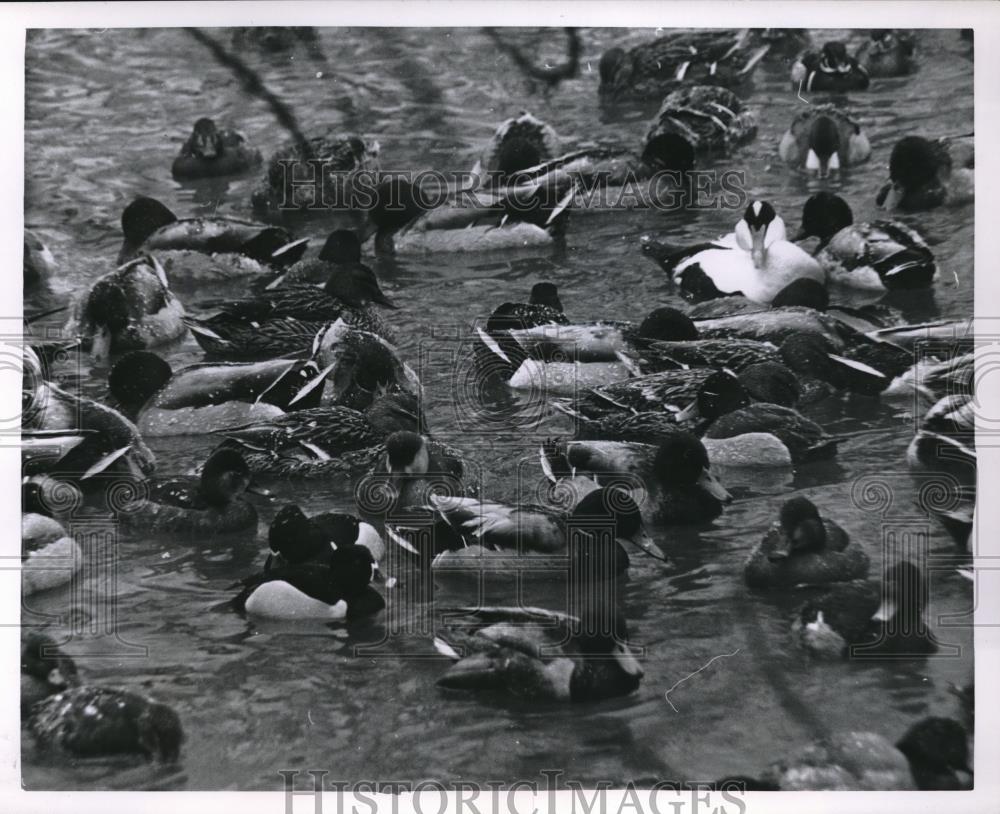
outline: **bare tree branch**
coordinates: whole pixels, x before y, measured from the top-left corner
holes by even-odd
[[[540,66],[535,64],[515,45],[504,40],[495,28],[483,28],[484,32],[499,49],[506,54],[528,78],[542,82],[550,89],[555,87],[562,80],[576,76],[578,72],[581,43],[577,30],[573,28],[564,29],[567,39],[567,59],[562,64],[554,66]]]

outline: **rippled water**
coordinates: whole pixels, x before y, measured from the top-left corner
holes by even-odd
[[[365,657],[352,656],[352,646],[384,635],[384,620],[356,629],[272,629],[215,609],[230,583],[260,563],[273,506],[263,505],[259,538],[191,546],[159,541],[122,541],[115,586],[101,573],[86,576],[80,595],[58,592],[31,598],[33,611],[64,614],[69,602],[86,614],[115,595],[120,639],[149,649],[144,657],[80,660],[87,680],[148,691],[177,708],[188,736],[180,772],[45,763],[25,751],[25,782],[31,787],[280,788],[279,769],[328,769],[334,779],[538,780],[540,770],[559,768],[578,781],[709,778],[754,772],[828,729],[865,728],[896,738],[921,715],[955,713],[949,682],[967,682],[973,673],[969,630],[933,623],[941,640],[962,644],[964,657],[907,662],[811,664],[788,646],[789,600],[751,595],[742,583],[742,562],[790,491],[802,490],[879,560],[885,523],[927,530],[931,552],[949,553],[953,545],[937,524],[914,516],[915,491],[903,459],[914,421],[889,406],[859,399],[824,405],[810,414],[835,434],[852,434],[834,461],[783,474],[725,473],[736,500],[708,532],[653,529],[668,565],[636,555],[624,596],[633,642],[646,648],[646,678],[634,696],[595,705],[549,708],[442,694],[433,684],[443,667],[424,636],[396,639]],[[120,242],[120,211],[137,193],[157,197],[180,214],[210,211],[246,216],[254,177],[181,186],[170,178],[170,164],[195,119],[204,115],[238,125],[267,155],[286,140],[269,111],[182,31],[168,30],[42,31],[29,34],[26,61],[26,224],[41,235],[62,267],[54,298],[68,297],[111,268]],[[498,121],[524,108],[546,118],[567,142],[615,139],[638,145],[645,122],[601,122],[597,101],[597,60],[612,43],[644,41],[651,31],[585,30],[582,73],[547,96],[532,90],[484,35],[476,31],[333,29],[320,32],[325,64],[299,50],[292,59],[244,54],[269,87],[293,107],[307,133],[332,126],[380,141],[384,168],[467,170]],[[462,359],[469,324],[504,300],[522,298],[537,278],[556,282],[571,318],[636,318],[673,299],[659,271],[639,254],[638,236],[657,233],[678,244],[728,231],[739,214],[710,209],[693,214],[640,211],[583,215],[571,222],[565,251],[538,257],[442,256],[375,263],[385,290],[404,308],[393,315],[403,353],[423,372],[433,430],[480,460],[492,495],[513,495],[520,475],[537,479],[536,436],[563,427],[552,417],[528,439],[498,438],[455,405],[451,358]],[[954,30],[921,33],[921,66],[914,77],[878,81],[849,100],[874,145],[873,159],[836,184],[859,220],[871,217],[892,144],[904,134],[945,135],[973,130],[972,55]],[[788,65],[776,61],[762,65],[748,100],[760,115],[759,137],[719,167],[745,169],[751,195],[771,200],[793,230],[812,185],[777,160],[777,140],[802,102],[788,89]],[[973,301],[973,218],[970,207],[922,213],[907,219],[931,240],[941,271],[932,295],[898,302],[909,320],[970,315]],[[308,511],[352,506],[349,482],[276,487],[280,498],[300,500]],[[213,445],[205,438],[153,439],[161,474],[185,472]],[[947,569],[932,577],[934,611],[961,615],[971,610],[969,586]],[[560,60],[561,32],[516,32],[520,43]],[[875,477],[891,484],[893,502],[887,508],[867,486]],[[443,601],[471,601],[469,587],[442,584]],[[663,693],[715,657],[733,651],[672,691],[668,702]],[[83,387],[100,394],[106,371],[95,369]],[[199,358],[193,341],[170,358],[175,363]]]

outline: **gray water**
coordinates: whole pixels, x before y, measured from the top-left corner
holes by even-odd
[[[826,731],[861,727],[894,739],[921,716],[956,714],[948,684],[972,679],[971,631],[938,624],[936,614],[969,612],[970,586],[949,570],[933,574],[931,623],[940,639],[961,645],[962,657],[882,663],[811,663],[792,647],[787,631],[792,598],[754,596],[742,584],[742,563],[790,492],[802,490],[879,562],[886,522],[926,529],[931,553],[949,554],[954,546],[938,525],[913,509],[916,491],[903,461],[914,420],[889,405],[855,398],[821,405],[809,414],[835,434],[851,434],[836,460],[781,473],[725,473],[736,500],[708,531],[651,530],[669,563],[635,555],[623,598],[633,643],[645,648],[645,678],[637,694],[596,705],[548,707],[445,694],[433,684],[444,668],[426,636],[395,637],[374,656],[354,656],[354,645],[383,637],[384,619],[349,631],[326,626],[270,628],[216,609],[231,582],[259,566],[266,548],[266,523],[287,498],[312,511],[352,507],[351,483],[276,484],[277,503],[262,503],[258,538],[192,546],[164,540],[122,540],[115,589],[99,574],[86,576],[80,594],[58,591],[29,599],[31,611],[64,615],[69,604],[91,611],[114,596],[120,639],[148,649],[145,657],[80,659],[86,680],[148,692],[177,709],[188,735],[180,769],[124,769],[116,762],[73,766],[25,753],[24,779],[30,788],[167,787],[193,789],[276,789],[281,769],[328,769],[331,779],[537,780],[542,769],[557,769],[586,784],[646,777],[689,780],[753,773]],[[287,139],[264,104],[245,95],[234,77],[183,31],[161,30],[33,31],[26,50],[26,223],[49,245],[61,268],[53,299],[68,299],[113,266],[120,240],[119,213],[136,194],[151,195],[183,215],[209,212],[246,217],[255,176],[184,186],[171,180],[169,166],[195,119],[205,115],[238,126],[267,155]],[[499,121],[525,108],[546,119],[568,143],[609,139],[638,145],[645,120],[601,122],[597,100],[599,54],[613,43],[645,41],[652,31],[584,30],[583,71],[547,95],[529,87],[507,59],[477,30],[322,30],[323,65],[300,49],[291,60],[250,52],[243,55],[271,89],[293,107],[306,133],[334,127],[380,141],[384,169],[467,170]],[[479,460],[491,495],[510,496],[537,482],[537,438],[566,428],[558,416],[500,441],[454,393],[451,359],[465,360],[469,324],[503,301],[522,299],[538,278],[556,282],[572,319],[639,319],[655,305],[675,302],[659,270],[640,254],[638,237],[651,233],[681,244],[729,232],[739,213],[709,209],[692,214],[637,211],[581,216],[571,222],[565,250],[524,257],[456,255],[374,262],[384,289],[403,309],[393,314],[403,355],[423,373],[432,430]],[[849,101],[873,143],[873,159],[835,184],[860,220],[871,218],[892,145],[902,135],[940,136],[973,130],[972,55],[954,30],[921,33],[920,71],[910,78],[881,80]],[[763,63],[747,101],[759,113],[759,137],[716,168],[746,170],[749,195],[770,200],[793,230],[814,183],[790,172],[777,158],[777,141],[802,102],[789,90],[787,64]],[[932,296],[902,303],[908,320],[971,315],[973,299],[973,217],[969,208],[941,209],[905,218],[931,241],[941,269]],[[187,472],[213,445],[211,438],[152,439],[161,475]],[[561,32],[525,31],[507,35],[557,62],[564,45]],[[467,586],[441,585],[440,603],[474,601]],[[102,394],[106,370],[83,370],[85,391]],[[888,482],[893,504],[884,512],[866,483]],[[169,357],[174,365],[200,358],[191,340]],[[316,222],[306,233],[321,239],[325,226]],[[531,600],[559,606],[544,590]],[[669,693],[676,682],[727,653]]]

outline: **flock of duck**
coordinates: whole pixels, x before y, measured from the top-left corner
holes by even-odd
[[[538,281],[524,301],[501,303],[474,331],[471,350],[483,387],[544,390],[550,408],[574,418],[575,436],[542,443],[538,467],[562,507],[496,501],[457,449],[432,438],[422,413],[422,383],[394,345],[404,308],[385,295],[362,253],[370,238],[374,255],[531,247],[562,239],[575,212],[591,209],[592,194],[632,180],[680,185],[702,155],[726,153],[755,136],[755,118],[736,94],[767,54],[801,50],[790,71],[796,93],[862,91],[873,81],[917,70],[915,38],[906,32],[874,31],[853,56],[837,41],[810,51],[806,31],[674,32],[629,50],[613,47],[600,59],[601,102],[660,104],[639,150],[606,146],[562,152],[553,128],[527,112],[501,123],[472,174],[482,185],[427,210],[418,187],[398,175],[379,179],[347,228],[333,230],[318,251],[289,230],[304,186],[282,168],[320,158],[325,169],[304,191],[313,197],[360,189],[362,173],[377,170],[378,147],[354,136],[297,143],[272,158],[251,202],[259,223],[220,217],[179,217],[153,198],[137,197],[124,209],[118,267],[94,281],[74,306],[66,338],[25,344],[23,407],[23,592],[53,591],[74,577],[85,556],[71,530],[72,514],[85,506],[110,515],[124,533],[198,540],[217,535],[255,535],[261,517],[252,498],[268,478],[357,482],[358,512],[307,515],[294,503],[280,508],[269,525],[266,561],[232,588],[231,608],[254,618],[353,620],[381,612],[396,580],[392,563],[425,572],[462,560],[500,569],[514,557],[562,558],[573,598],[568,612],[516,607],[469,607],[438,632],[432,646],[451,662],[438,681],[444,688],[588,703],[633,692],[644,678],[613,590],[636,555],[659,557],[647,525],[706,524],[722,516],[731,497],[716,475],[721,466],[781,467],[834,456],[840,440],[797,409],[841,393],[917,401],[927,412],[907,456],[914,469],[955,472],[962,485],[960,506],[940,517],[967,551],[975,497],[972,348],[960,344],[966,326],[949,323],[901,325],[891,311],[835,306],[830,295],[845,286],[877,291],[934,286],[937,271],[932,251],[917,232],[890,215],[972,200],[972,135],[936,140],[907,135],[892,150],[888,179],[871,193],[890,213],[885,220],[857,224],[846,200],[825,190],[806,201],[796,241],[772,201],[748,201],[728,234],[685,247],[648,239],[640,247],[691,305],[653,308],[636,322],[574,322],[552,282]],[[804,496],[790,498],[745,563],[745,582],[754,591],[802,591],[803,602],[787,634],[816,659],[847,657],[852,648],[918,657],[937,647],[922,621],[928,580],[919,562],[886,562],[876,575],[862,546]],[[54,640],[36,630],[23,640],[22,713],[39,747],[79,757],[123,753],[176,761],[183,738],[180,718],[170,707],[129,691],[87,685]],[[915,723],[894,745],[874,733],[838,734],[747,782],[751,788],[962,788],[971,775],[966,729],[956,719],[930,718]],[[861,125],[834,99],[806,106],[790,123],[777,151],[790,166],[823,180],[868,159],[871,149]],[[201,118],[172,165],[177,178],[254,172],[263,159],[244,136]],[[217,436],[219,443],[193,477],[162,478],[145,438],[191,434]],[[70,392],[52,381],[53,358],[74,344],[110,368],[105,401]],[[25,234],[25,291],[59,272],[40,240]],[[205,361],[177,368],[164,357],[193,336]],[[941,356],[913,363],[918,340],[943,338]],[[210,299],[237,281],[247,292],[241,299]],[[42,568],[56,556],[66,568]]]

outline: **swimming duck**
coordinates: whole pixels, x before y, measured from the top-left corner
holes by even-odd
[[[45,285],[49,279],[56,273],[56,262],[51,252],[36,234],[25,228],[23,244],[23,289],[26,293]]]
[[[382,291],[374,272],[370,267],[361,262],[361,243],[355,232],[347,230],[336,230],[329,235],[317,258],[300,260],[290,267],[282,277],[267,287],[271,290],[280,286],[299,285],[307,283],[322,284],[324,292],[355,309],[362,309],[371,303],[392,309],[398,308]]]
[[[370,468],[380,454],[377,450],[393,432],[404,430],[421,433],[425,427],[418,399],[412,394],[400,392],[379,393],[364,410],[335,406],[299,410],[272,419],[226,429],[221,433],[240,444],[248,458],[248,462],[255,473],[270,472],[274,466],[280,474],[284,462],[293,459],[301,461],[304,472],[310,462],[322,463],[344,458],[346,471],[357,467]],[[370,451],[370,458],[349,453]],[[333,466],[320,466],[320,471],[330,471]]]
[[[718,85],[732,89],[749,81],[757,64],[768,51],[769,45],[753,48],[748,29],[740,31],[714,29],[675,32],[627,50],[614,46],[602,54],[599,66],[600,80],[599,93],[602,103],[611,105],[655,100],[658,104],[664,95],[677,89],[681,84]]]
[[[75,685],[79,682],[77,667],[73,659],[61,651],[50,636],[23,627],[21,654],[21,666],[20,670],[21,682],[20,704],[22,717],[26,720],[35,703]]]
[[[417,254],[440,252],[490,251],[551,246],[556,238],[562,235],[576,188],[572,180],[563,174],[548,173],[536,178],[527,178],[496,193],[472,194],[427,208],[436,198],[423,188],[416,188],[406,179],[394,176],[382,181],[376,188],[372,205],[368,210],[367,234],[373,234],[376,255]]]
[[[931,285],[936,273],[936,266],[932,252],[918,233],[901,222],[884,220],[854,224],[853,215],[847,203],[837,195],[824,191],[813,195],[804,203],[801,230],[796,240],[814,236],[821,240],[814,256],[826,271],[831,282],[854,287],[877,290],[920,288]]]
[[[83,555],[79,544],[60,522],[48,515],[26,510],[22,515],[21,522],[22,551],[21,558],[22,582],[22,595],[27,596],[34,593],[67,585],[82,567]]]
[[[114,452],[147,476],[155,467],[155,457],[142,439],[137,427],[117,411],[90,398],[69,393],[41,376],[41,368],[37,357],[30,348],[24,347],[25,390],[22,395],[22,433],[25,437],[50,435],[68,442],[56,445],[63,451],[52,464],[61,472],[90,475],[103,471],[115,461],[115,457],[99,466],[103,456]]]
[[[330,552],[329,562],[325,564],[309,562],[281,565],[244,580],[242,590],[232,601],[233,609],[251,616],[278,619],[352,620],[375,614],[385,607],[384,599],[370,586],[375,570],[375,564],[370,551],[362,545],[349,545]]]
[[[775,763],[765,773],[763,781],[784,791],[899,790],[954,790],[971,788],[972,779],[966,732],[954,719],[929,717],[913,725],[895,745],[881,735],[871,732],[848,732],[838,733],[802,749],[796,755]]]
[[[251,194],[251,205],[256,216],[272,221],[279,221],[316,212],[330,213],[329,206],[354,201],[357,179],[378,172],[379,142],[366,142],[358,136],[345,136],[329,133],[308,140],[305,145],[293,144],[278,151],[268,160],[265,174]],[[363,194],[371,189],[365,185],[371,181],[358,185],[357,191]],[[316,167],[321,167],[322,171],[317,178]]]
[[[370,525],[352,514],[327,512],[306,516],[297,504],[287,504],[276,514],[269,528],[268,537],[270,551],[264,566],[265,572],[278,568],[306,563],[330,564],[334,562],[331,555],[334,551],[356,545],[366,548],[370,553],[377,573],[380,561],[384,558],[385,546],[377,531]]]
[[[181,722],[175,711],[168,706],[132,692],[90,686],[75,686],[37,702],[27,723],[38,749],[83,758],[129,755],[170,763],[177,762],[184,738]]]
[[[712,472],[708,454],[702,442],[692,434],[675,429],[673,433],[663,438],[657,445],[600,441],[594,442],[572,441],[565,445],[566,459],[576,474],[590,474],[602,478],[626,475],[641,482],[647,498],[643,505],[660,523],[681,524],[710,522],[722,513],[724,504],[733,499]]]
[[[132,350],[152,348],[175,342],[187,333],[184,307],[171,291],[163,268],[155,257],[146,254],[98,278],[78,302],[75,316],[69,326],[70,332],[79,334],[88,343],[95,360],[106,360],[110,355]]]
[[[197,289],[205,284],[220,283],[247,276],[265,276],[271,272],[271,267],[281,267],[295,262],[305,250],[307,241],[294,241],[286,230],[253,222],[216,216],[210,217],[179,218],[159,200],[140,195],[124,209],[121,220],[123,239],[118,262],[124,263],[140,255],[155,252],[162,260],[170,280],[177,286]]]
[[[465,609],[466,624],[454,622],[433,640],[436,650],[454,662],[437,683],[444,688],[462,690],[493,690],[526,699],[553,701],[590,702],[629,694],[637,689],[644,672],[627,645],[627,627],[620,611],[604,612],[605,624],[597,628],[575,616],[537,608],[490,608]]]
[[[132,500],[123,500],[117,510],[118,521],[128,530],[168,534],[185,534],[206,536],[256,530],[258,519],[256,509],[242,497],[244,492],[255,490],[248,465],[239,453],[231,449],[220,449],[212,453],[205,463],[199,480],[181,479],[149,482],[142,487],[134,488]]]
[[[869,87],[870,79],[867,70],[854,58],[849,56],[845,44],[838,41],[824,43],[820,52],[809,52],[802,55],[793,65],[791,73],[792,90],[798,92],[829,92],[840,93],[858,90],[865,90]]]
[[[502,187],[508,179],[523,171],[552,160],[560,153],[560,139],[551,126],[526,111],[521,111],[518,116],[509,118],[500,124],[484,148],[472,171],[472,176],[479,179],[480,188]]]
[[[832,520],[822,517],[814,504],[806,497],[795,497],[785,502],[781,509],[779,521],[771,527],[764,538],[754,549],[746,563],[744,573],[747,584],[754,588],[791,588],[800,584],[823,584],[861,579],[867,576],[869,568],[869,557],[858,544],[852,545],[846,532]]]
[[[376,464],[354,491],[361,514],[378,515],[392,515],[399,511],[405,512],[408,507],[424,506],[434,494],[461,495],[468,493],[464,478],[468,467],[464,457],[451,447],[431,440],[417,432],[403,430],[392,433],[384,441],[384,453],[377,460]]]
[[[639,506],[627,491],[618,485],[573,492],[583,496],[571,511],[544,505],[503,503],[468,497],[432,495],[422,508],[438,519],[428,540],[432,547],[430,565],[441,569],[457,559],[472,559],[484,567],[494,558],[509,567],[510,556],[537,557],[541,555],[570,557],[571,579],[605,580],[627,573],[631,558],[621,542],[626,541],[644,549],[650,546]],[[421,550],[399,539],[407,527],[396,525],[391,538],[412,552],[422,554]],[[551,562],[543,558],[537,561],[548,569]],[[419,515],[411,511],[405,522]],[[564,558],[559,567],[567,566]],[[585,569],[578,573],[575,566]]]
[[[912,32],[887,29],[871,30],[870,37],[861,44],[854,55],[857,61],[870,76],[878,78],[904,76],[913,72],[916,68],[915,51],[915,40]]]
[[[830,174],[866,161],[871,156],[871,147],[867,137],[856,120],[833,104],[809,106],[797,114],[779,143],[778,154],[790,167],[802,168],[821,179],[826,179]]]
[[[970,134],[965,136],[945,137],[932,140],[918,136],[907,136],[896,143],[891,153],[889,167],[889,180],[879,191],[876,198],[877,205],[888,210],[919,211],[933,208],[944,204],[962,204],[974,199],[974,136]]]
[[[946,396],[933,405],[921,421],[919,429],[908,447],[906,455],[907,462],[912,469],[952,474],[962,483],[974,486],[977,463],[975,435],[976,427],[975,396],[970,393],[960,393]]]
[[[108,380],[109,392],[119,408],[134,422],[145,438],[211,432],[253,421],[262,421],[282,416],[288,410],[318,407],[323,391],[322,383],[329,370],[321,371],[315,360],[274,360],[250,363],[205,363],[192,365],[173,371],[168,363],[151,351],[132,351],[121,357],[111,369]]]
[[[172,164],[172,174],[175,179],[193,179],[214,177],[241,173],[261,163],[262,159],[260,152],[249,145],[242,133],[227,129],[219,130],[211,118],[203,117],[196,121],[191,134],[182,146],[179,154]]]
[[[637,152],[615,145],[601,145],[579,149],[544,163],[530,171],[554,176],[564,175],[575,182],[579,191],[573,202],[574,211],[591,211],[628,206],[653,206],[674,194],[659,186],[645,186],[640,182],[651,181],[659,185],[669,180],[676,184],[682,184],[682,174],[694,169],[697,155],[725,154],[734,147],[753,139],[757,130],[756,117],[731,90],[718,86],[697,85],[681,88],[667,95]]]
[[[736,225],[732,241],[724,240],[670,249],[658,260],[661,266],[685,297],[698,300],[738,293],[761,303],[770,303],[786,286],[802,278],[812,279],[821,284],[825,283],[825,274],[819,264],[804,251],[787,240],[784,222],[768,202],[754,201],[749,205],[742,218]]]
[[[818,595],[809,598],[798,611],[791,630],[804,648],[813,655],[826,658],[877,659],[890,654],[920,656],[936,652],[939,647],[924,618],[929,588],[926,572],[916,564],[901,559],[887,569],[882,580],[865,580],[861,578],[832,585]]]
[[[946,351],[941,357],[933,356],[926,359],[921,359],[894,378],[884,390],[884,396],[896,399],[906,407],[916,408],[925,414],[935,404],[947,396],[970,395],[974,394],[975,354],[973,350],[963,353],[959,344],[951,354]],[[913,360],[913,352],[909,351],[909,360]]]

